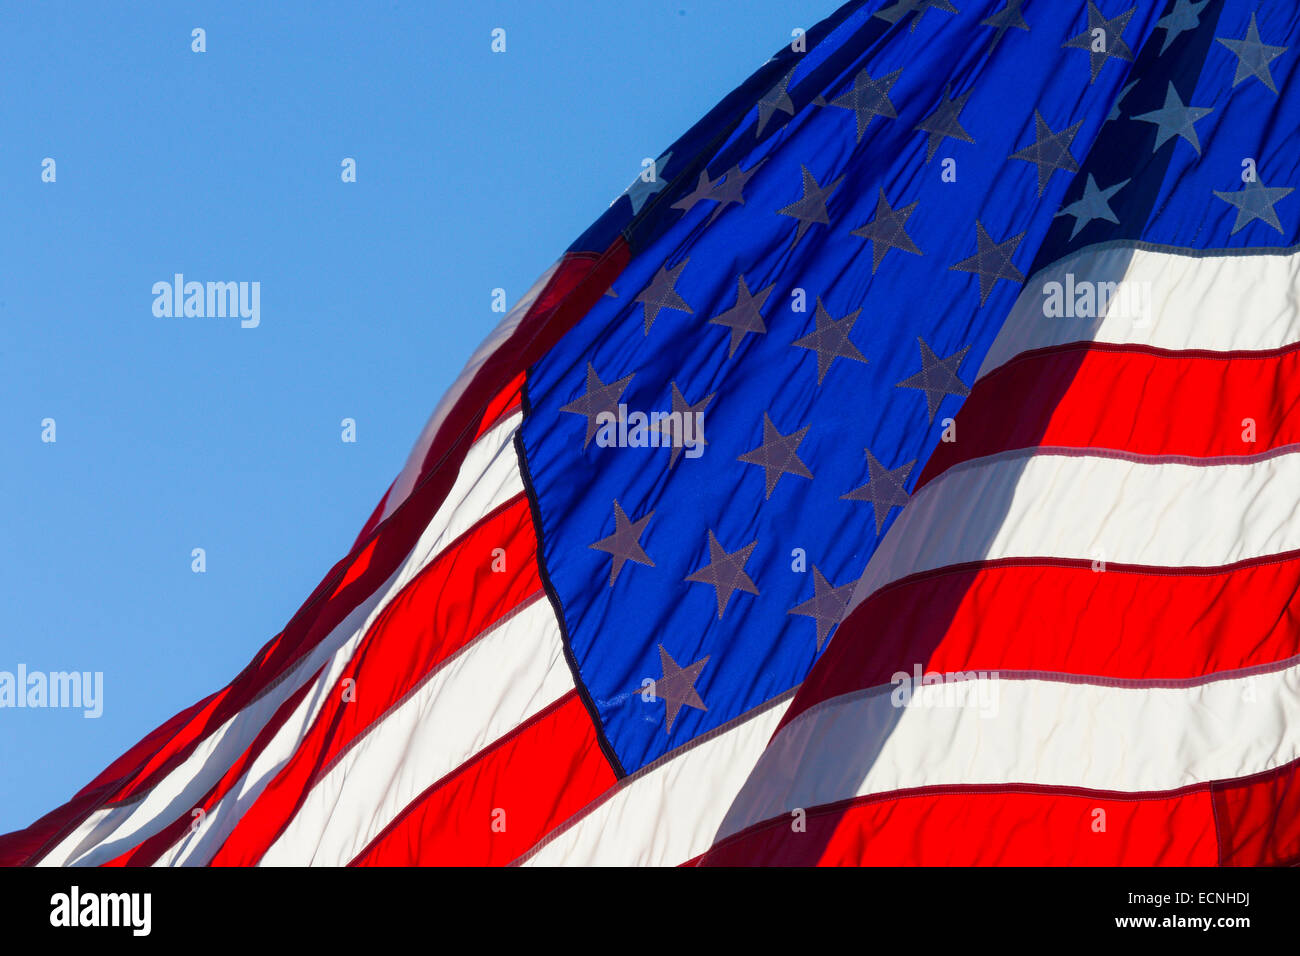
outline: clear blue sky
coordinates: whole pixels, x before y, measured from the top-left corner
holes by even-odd
[[[79,710],[0,709],[0,833],[21,827],[65,800],[157,724],[227,682],[283,625],[350,543],[396,472],[434,405],[494,321],[490,290],[503,287],[511,304],[639,172],[641,158],[656,155],[791,37],[834,10],[836,0],[645,0],[628,6],[603,0],[341,3],[320,2],[72,3],[9,3],[0,37],[0,263],[0,582],[0,671],[103,671],[104,715],[87,720]],[[178,271],[195,280],[261,282],[261,326],[242,330],[237,319],[155,318],[151,286]],[[357,159],[357,183],[340,182],[342,158]],[[191,572],[191,548],[206,549],[207,573]],[[191,52],[192,28],[206,29],[207,53]],[[357,443],[341,442],[342,418],[356,419]],[[507,30],[505,54],[489,50],[494,27]],[[56,420],[57,442],[41,442],[42,419]],[[43,158],[56,160],[57,182],[41,182]]]

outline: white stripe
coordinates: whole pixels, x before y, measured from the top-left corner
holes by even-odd
[[[542,596],[463,650],[380,720],[336,761],[327,774],[313,786],[300,809],[261,860],[261,865],[346,865],[420,793],[497,739],[575,688],[551,604]],[[481,825],[489,828],[493,822],[485,816]]]
[[[1215,566],[1300,548],[1300,455],[1293,453],[1246,464],[1211,465],[1151,464],[1105,457],[1018,453],[979,459],[958,465],[922,488],[908,503],[869,562],[850,603],[851,608],[882,587],[909,574],[971,561],[1019,557],[1052,557],[1161,566]]]
[[[921,787],[1018,783],[1128,792],[1162,791],[1266,771],[1300,756],[1300,666],[1283,671],[1177,689],[1116,687],[1062,682],[983,679],[961,684],[963,706],[895,706],[893,685],[849,694],[820,703],[787,726],[765,751],[720,828],[719,839],[764,820],[849,798]],[[957,466],[921,490],[903,511],[858,583],[850,608],[887,584],[917,572],[984,559],[1061,557],[1162,566],[1216,566],[1300,547],[1295,488],[1300,486],[1300,459],[1293,454],[1244,465],[1149,464],[1114,458],[1031,454],[999,455]],[[1248,351],[1278,348],[1300,341],[1300,255],[1202,257],[1120,248],[1095,248],[1072,255],[1030,279],[981,367],[980,378],[1026,351],[1076,342],[1138,344],[1173,350]],[[1146,296],[1147,312],[1124,316],[1113,310],[1099,318],[1048,318],[1043,310],[1047,282],[1065,283],[1069,273],[1075,281],[1122,282]]]
[[[724,837],[766,819],[848,798],[919,787],[1016,783],[1126,792],[1163,791],[1271,770],[1300,756],[1300,665],[1282,671],[1176,689],[1139,689],[1051,681],[982,679],[969,681],[967,706],[894,706],[892,685],[830,699],[793,720],[769,746],[720,831]],[[980,693],[993,704],[980,706]]]
[[[710,848],[730,803],[739,792],[790,702],[788,698],[711,738],[701,741],[661,764],[624,782],[619,790],[565,830],[560,831],[533,853],[523,864],[534,866],[572,865],[593,866],[677,866]]]
[[[1202,349],[1217,351],[1274,349],[1300,341],[1300,255],[1237,255],[1201,257],[1129,248],[1093,248],[1080,251],[1038,272],[1024,288],[980,368],[980,379],[1021,352],[1075,342],[1098,342],[1147,345],[1174,350]],[[1101,318],[1051,318],[1044,316],[1044,286],[1050,282],[1064,283],[1067,272],[1078,280],[1123,282],[1150,294],[1150,321],[1110,314]]]
[[[471,527],[489,511],[524,491],[512,440],[522,416],[516,413],[480,438],[470,451],[451,491],[400,568],[341,623],[281,681],[199,743],[191,754],[162,780],[131,804],[98,810],[41,860],[41,865],[95,865],[111,859],[168,826],[177,816],[186,815],[252,742],[275,710],[328,660],[329,664],[315,690],[308,693],[298,711],[308,708],[313,715],[367,629],[399,591],[451,542]],[[270,772],[292,752],[302,728],[292,719],[270,743],[246,778],[246,786],[227,796],[218,808],[247,806],[248,792],[259,792],[267,778],[253,777],[253,771]],[[194,849],[208,844],[195,838]],[[216,809],[206,822],[215,823]]]
[[[328,698],[335,690],[355,651],[370,628],[392,599],[451,542],[468,530],[487,513],[524,491],[513,448],[513,437],[522,417],[515,414],[484,435],[471,449],[453,490],[411,555],[428,554],[417,564],[410,559],[397,574],[397,582],[366,622],[334,656],[325,672],[237,783],[207,815],[203,828],[188,836],[158,860],[158,865],[203,865],[209,862],[236,826],[245,808],[251,805],[292,756]],[[445,525],[431,551],[425,544],[436,524]],[[469,476],[478,473],[482,480],[474,483]]]
[[[389,515],[404,501],[419,478],[425,457],[440,427],[487,360],[508,340],[559,267],[558,261],[548,268],[477,348],[458,377],[438,403],[413,447],[403,468],[394,482],[386,498],[381,520]]]

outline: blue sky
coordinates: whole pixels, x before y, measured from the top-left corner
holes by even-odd
[[[495,320],[490,292],[500,286],[512,303],[657,154],[785,42],[835,9],[835,0],[557,2],[227,3],[47,3],[10,5],[0,43],[6,81],[0,85],[0,435],[0,671],[103,671],[103,716],[93,720],[72,709],[0,709],[0,832],[22,827],[65,800],[157,724],[225,683],[279,630],[350,543],[396,472],[433,406]],[[179,272],[194,280],[260,282],[260,326],[241,329],[239,319],[156,318],[151,287]],[[343,158],[356,158],[357,182],[340,182]],[[506,29],[506,53],[491,52],[491,30]],[[192,548],[206,550],[206,573],[191,572]],[[206,53],[191,52],[191,30],[206,30]],[[357,442],[341,441],[342,419],[355,419]],[[41,182],[44,158],[55,159],[56,182]],[[55,419],[56,442],[42,442],[42,420]]]

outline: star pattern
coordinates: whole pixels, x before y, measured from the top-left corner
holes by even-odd
[[[1279,232],[1284,233],[1274,205],[1295,190],[1291,187],[1266,187],[1261,180],[1256,179],[1245,184],[1241,190],[1235,192],[1213,191],[1214,195],[1237,208],[1237,217],[1231,232],[1232,236],[1254,220],[1261,220]]]
[[[719,176],[717,180],[710,180],[707,168],[701,170],[697,184],[694,190],[672,204],[670,208],[682,210],[687,213],[693,206],[699,202],[713,199],[712,193],[717,184],[722,180],[723,176]]]
[[[588,361],[585,394],[561,407],[560,411],[586,416],[587,426],[583,447],[584,451],[598,430],[600,425],[598,418],[603,412],[617,416],[619,402],[622,394],[635,373],[630,374],[616,381],[609,383],[603,382],[592,364]]]
[[[1164,103],[1161,109],[1138,115],[1131,116],[1132,120],[1157,124],[1157,130],[1153,153],[1159,150],[1166,141],[1175,136],[1180,137],[1188,142],[1199,154],[1201,150],[1194,123],[1213,111],[1211,107],[1191,107],[1184,104],[1173,83],[1169,81]]]
[[[699,402],[692,404],[686,401],[675,380],[671,383],[672,395],[672,411],[680,416],[679,420],[685,422],[688,415],[693,417],[698,414],[701,416],[717,393],[710,393]],[[651,429],[671,438],[670,470],[676,464],[686,445],[681,440],[682,436],[675,431],[675,427],[668,421],[661,421],[650,425]],[[702,432],[695,436],[697,441],[704,445],[708,444]]]
[[[777,112],[782,112],[793,116],[795,111],[792,99],[789,94],[789,86],[797,65],[789,70],[778,83],[759,99],[757,104],[758,118],[755,137],[761,137],[765,126]]]
[[[1210,0],[1200,0],[1196,3],[1191,0],[1176,0],[1175,8],[1155,23],[1155,28],[1167,31],[1160,51],[1162,55],[1181,33],[1196,29],[1200,25],[1199,16],[1201,11]]]
[[[801,615],[813,618],[816,624],[816,646],[819,653],[833,628],[840,622],[851,598],[857,582],[853,581],[839,587],[833,587],[814,564],[814,596],[788,610],[787,614]]]
[[[1272,92],[1277,96],[1278,90],[1272,77],[1268,64],[1288,50],[1286,46],[1275,46],[1264,44],[1259,33],[1255,14],[1253,12],[1246,36],[1239,39],[1216,37],[1216,41],[1230,50],[1238,59],[1233,85],[1234,87],[1249,78],[1253,77],[1259,80]]]
[[[874,17],[883,19],[890,23],[897,23],[910,14],[916,14],[911,23],[910,30],[915,30],[925,12],[930,9],[935,9],[954,14],[960,13],[949,0],[898,0],[898,2],[875,13]]]
[[[1070,151],[1070,145],[1082,124],[1082,120],[1058,132],[1054,132],[1039,111],[1035,109],[1036,140],[1028,146],[1008,157],[1029,162],[1037,165],[1038,181],[1038,196],[1042,194],[1052,175],[1058,170],[1077,173],[1079,165]]]
[[[630,560],[643,565],[654,567],[654,563],[646,553],[639,542],[640,537],[654,512],[650,512],[635,522],[630,521],[616,498],[613,503],[615,516],[615,529],[614,533],[589,545],[589,548],[609,553],[613,557],[608,586],[613,587],[626,561]]]
[[[730,554],[722,547],[711,528],[708,533],[710,559],[708,564],[684,578],[687,582],[708,584],[714,586],[719,620],[721,619],[731,597],[736,590],[755,595],[761,593],[743,568],[757,545],[757,540]]]
[[[1072,216],[1076,219],[1070,235],[1071,241],[1091,221],[1098,218],[1118,225],[1119,220],[1109,205],[1109,199],[1132,180],[1126,179],[1104,190],[1099,189],[1093,176],[1090,172],[1086,178],[1085,190],[1082,197],[1059,211],[1054,216]]]
[[[993,35],[993,42],[988,44],[988,52],[992,53],[998,42],[1007,31],[1012,29],[1028,31],[1031,27],[1024,20],[1024,14],[1020,11],[1024,4],[1024,0],[1006,0],[1006,6],[993,12],[993,16],[979,22],[979,26],[989,26],[996,27],[997,33]]]
[[[858,142],[876,115],[892,119],[897,117],[896,110],[888,95],[902,72],[901,68],[878,79],[872,78],[866,68],[858,72],[852,88],[825,105],[849,110],[855,113],[857,137]]]
[[[686,706],[702,711],[708,710],[694,686],[711,655],[707,656],[682,669],[660,643],[658,649],[662,676],[653,682],[654,699],[663,701],[666,706],[666,732],[671,734],[673,723],[682,707]]]
[[[976,142],[960,124],[960,113],[973,93],[973,89],[954,98],[950,97],[951,83],[945,89],[940,102],[934,111],[917,124],[916,129],[929,133],[927,144],[927,162],[931,161],[945,138],[953,138],[968,143]]]
[[[733,357],[737,349],[748,333],[766,334],[767,328],[760,312],[776,283],[771,284],[756,294],[750,293],[743,275],[737,278],[737,299],[735,305],[709,320],[709,323],[729,327],[731,331],[728,358]]]
[[[791,474],[812,480],[813,475],[806,465],[797,455],[797,450],[811,426],[806,426],[788,435],[783,435],[771,421],[769,415],[764,412],[762,445],[737,457],[739,461],[763,467],[765,472],[765,498],[770,500],[772,493],[783,474]]]
[[[933,421],[940,404],[947,395],[968,396],[970,390],[957,375],[959,367],[970,347],[965,347],[944,359],[939,359],[923,339],[918,337],[922,360],[922,370],[899,383],[896,387],[917,389],[925,392],[929,421]]]
[[[725,391],[726,400],[719,404],[729,419],[714,435],[713,455],[689,474],[672,472],[686,448],[671,422],[651,422],[650,426],[675,439],[662,443],[671,447],[667,474],[654,458],[653,466],[618,464],[623,473],[635,475],[636,491],[618,491],[621,498],[637,503],[631,517],[602,485],[589,511],[583,511],[584,533],[568,543],[587,559],[584,585],[608,599],[625,569],[638,597],[668,602],[687,596],[693,614],[707,617],[707,593],[690,587],[704,583],[714,590],[716,619],[750,627],[761,614],[781,623],[772,626],[785,639],[795,631],[801,653],[806,653],[806,638],[814,633],[819,655],[840,624],[856,588],[854,570],[839,552],[819,556],[834,575],[845,574],[849,579],[837,587],[814,564],[810,597],[805,583],[793,590],[782,564],[784,548],[775,527],[790,516],[834,537],[839,521],[859,537],[866,526],[878,537],[896,510],[908,505],[910,476],[924,462],[918,435],[934,434],[919,421],[920,395],[923,394],[928,424],[934,427],[945,401],[971,395],[971,387],[961,378],[967,360],[972,378],[989,343],[987,314],[981,324],[968,321],[975,302],[975,283],[964,277],[945,276],[948,270],[978,278],[979,307],[986,306],[994,291],[1009,299],[1008,290],[996,285],[1007,280],[1015,287],[1027,281],[1016,261],[1058,261],[1094,221],[1120,226],[1123,230],[1095,227],[1086,242],[1092,243],[1114,236],[1161,243],[1169,240],[1168,224],[1142,225],[1157,202],[1167,202],[1168,185],[1180,176],[1194,183],[1200,209],[1171,205],[1176,236],[1186,236],[1186,228],[1198,230],[1185,244],[1197,248],[1213,237],[1222,245],[1228,210],[1217,206],[1216,199],[1236,209],[1233,236],[1257,220],[1284,236],[1294,217],[1293,206],[1284,204],[1281,219],[1276,206],[1297,190],[1276,179],[1272,188],[1261,181],[1247,181],[1238,189],[1233,178],[1210,181],[1193,178],[1213,171],[1182,153],[1175,142],[1165,159],[1175,158],[1171,176],[1140,146],[1152,142],[1152,155],[1172,140],[1182,139],[1199,157],[1203,150],[1211,155],[1234,119],[1229,98],[1210,100],[1213,94],[1197,94],[1183,76],[1210,76],[1215,69],[1225,81],[1230,63],[1236,70],[1233,87],[1255,78],[1277,96],[1278,88],[1269,66],[1290,50],[1262,42],[1255,15],[1241,38],[1213,37],[1202,21],[1215,19],[1219,7],[1208,0],[1167,0],[1162,16],[1155,10],[1145,12],[1140,25],[1144,31],[1156,28],[1164,32],[1144,39],[1142,68],[1120,85],[1120,73],[1138,57],[1123,39],[1138,6],[1107,18],[1100,5],[1111,10],[1133,0],[1088,0],[1088,29],[1063,43],[1065,50],[1086,50],[1090,77],[1085,84],[1080,60],[1073,52],[1053,55],[1064,62],[1064,84],[1024,88],[1025,101],[1000,106],[1019,111],[1012,123],[992,123],[989,114],[1000,105],[972,98],[987,93],[979,71],[953,72],[963,78],[944,84],[933,77],[921,95],[909,88],[912,79],[923,80],[910,61],[888,73],[889,66],[854,67],[841,79],[825,79],[819,71],[806,77],[809,83],[833,83],[836,93],[829,101],[819,96],[811,101],[819,107],[852,111],[855,141],[848,140],[848,119],[839,112],[809,116],[809,125],[817,125],[831,146],[810,136],[815,148],[802,153],[796,149],[803,141],[780,131],[786,118],[797,114],[790,91],[795,67],[792,67],[757,102],[756,136],[779,133],[766,157],[755,162],[749,156],[765,152],[729,128],[716,151],[692,162],[689,172],[677,174],[689,190],[670,207],[686,216],[705,204],[673,238],[678,244],[655,245],[662,235],[657,221],[623,233],[636,255],[687,256],[700,237],[698,231],[730,209],[723,231],[704,238],[722,237],[707,249],[714,258],[706,266],[703,252],[687,271],[688,259],[669,267],[666,261],[658,259],[635,271],[637,282],[661,261],[665,262],[632,301],[644,307],[643,330],[647,336],[662,310],[697,317],[693,324],[671,316],[655,342],[670,345],[685,357],[681,367],[656,366],[665,380],[675,373],[692,394],[717,388],[695,403],[686,401],[677,380],[671,380],[671,411],[682,420],[701,414]],[[714,713],[688,716],[688,723],[703,726],[732,718],[730,645],[709,637],[708,642],[683,649],[684,659],[701,658],[684,668],[657,643],[662,677],[656,682],[655,695],[666,702],[665,727],[670,736],[684,707],[708,711],[695,685],[713,657],[711,678],[705,685]],[[1011,164],[989,174],[963,168],[964,194],[949,209],[919,182],[923,175],[935,179],[921,162],[921,139],[925,143],[924,163],[932,163],[940,151],[1034,164],[1036,195],[1042,197],[1058,171],[1080,184],[1056,182],[1060,193],[1075,197],[1052,211],[1035,203],[1024,168]],[[936,301],[967,317],[963,327],[940,316],[919,321],[906,334],[915,337],[918,353],[897,354],[897,325],[905,317],[875,307],[877,300],[899,306],[896,285],[912,290],[932,281],[923,267],[951,263],[934,282],[934,299],[925,302],[932,312]],[[1050,5],[1036,5],[1033,29],[1026,19],[1024,0],[999,0],[998,8],[979,23],[991,31],[977,38],[993,54],[1004,38],[1010,48],[992,62],[1000,64],[1032,45],[1012,36],[1013,30],[1046,40]],[[837,415],[861,414],[863,408],[874,417],[889,417],[890,430],[868,440],[888,461],[901,463],[889,468],[865,447],[865,462],[831,460],[827,449]],[[606,384],[588,360],[586,391],[560,410],[587,417],[585,450],[599,430],[596,419],[602,412],[616,413],[624,391],[629,389],[633,374]],[[933,260],[946,234],[934,227],[943,220],[971,223],[963,203],[973,199],[977,249],[955,263],[951,258]],[[958,12],[947,0],[885,0],[887,8],[874,15],[899,27],[891,32],[905,39],[901,24],[910,16],[913,31],[929,9]],[[750,530],[737,530],[716,515],[682,515],[676,506],[693,495],[705,495],[746,518],[758,515]],[[801,197],[776,210],[765,176],[744,195],[761,166],[781,171],[775,187],[793,199],[793,168],[801,169]],[[802,309],[804,285],[816,285],[813,323],[805,314],[795,315],[780,301],[785,292],[796,283]],[[1215,53],[1204,71],[1169,69],[1190,48],[1189,62],[1207,47],[1228,49],[1237,60]],[[902,159],[882,158],[877,168],[859,145],[869,129],[892,150],[897,136],[896,155]],[[1123,61],[1110,72],[1118,95],[1083,100],[1110,58]],[[798,510],[819,497],[871,505],[871,518],[866,509],[847,504],[833,511],[834,519],[823,522],[823,513]],[[650,644],[675,631],[662,627],[636,646],[638,673],[652,672]],[[622,300],[601,316],[630,316],[629,325],[635,325],[636,312],[629,301],[634,290],[621,282]],[[592,355],[629,355],[628,343],[595,336]],[[1082,129],[1107,138],[1080,159],[1072,151]],[[734,360],[743,344],[749,348],[742,361],[724,364],[720,334],[701,332],[704,322],[729,330],[726,360]],[[635,212],[663,187],[662,182],[628,189]],[[561,388],[570,388],[581,358],[563,354]],[[774,395],[788,389],[793,400],[770,397],[760,364],[777,356],[770,373]],[[859,201],[869,202],[869,188],[876,185],[878,197],[873,209],[852,212],[852,221],[842,214]],[[1185,100],[1168,76],[1178,77],[1191,96],[1220,106],[1196,106]],[[1111,120],[1131,119],[1155,127],[1152,141],[1144,140],[1147,126],[1108,127]],[[827,255],[828,268],[803,269],[813,250]],[[783,246],[785,234],[794,233],[789,246],[768,259],[770,232]],[[812,389],[805,351],[815,353],[819,391]],[[846,234],[871,246],[871,277],[864,276],[866,249],[844,238]],[[825,227],[814,235],[812,246],[792,255],[814,224]],[[837,379],[826,385],[837,359],[862,365],[839,371]],[[1070,217],[1068,240],[1064,223],[1048,232],[1047,216]],[[765,506],[756,499],[757,475],[749,466],[762,469]],[[606,555],[610,559],[607,592],[589,580],[604,575]],[[658,566],[641,541],[656,522],[656,534],[647,543],[655,548]],[[715,171],[721,162],[737,162],[720,175],[713,176],[706,161],[711,154]],[[1079,28],[1077,7],[1067,28],[1053,35],[1063,37]],[[699,530],[707,531],[707,559],[697,552]],[[835,319],[823,302],[823,296],[848,313]],[[727,551],[716,533],[721,530],[730,545],[753,539],[735,551]],[[870,319],[853,341],[856,323],[866,308]],[[1018,253],[1029,231],[1034,231],[1033,249]],[[975,132],[981,132],[979,144],[961,120],[965,112]],[[996,240],[981,221],[986,216],[1003,239]],[[875,119],[916,122],[909,133],[905,124],[876,123]],[[650,373],[651,361],[637,369],[639,383]],[[1033,109],[1034,128],[1031,142],[1025,115]],[[724,616],[734,599],[741,609],[729,620]],[[982,330],[954,338],[953,327]],[[1162,103],[1156,108],[1159,82],[1167,83]],[[813,553],[827,543],[809,535]],[[761,441],[752,412],[761,410]],[[658,395],[661,409],[662,388],[636,390]],[[1141,103],[1141,114],[1122,103]],[[1174,56],[1162,56],[1182,39]],[[1213,185],[1226,184],[1231,191],[1212,190]],[[613,518],[601,502],[612,501]],[[735,278],[735,298],[729,297],[730,283]],[[693,310],[684,296],[690,296],[700,311]],[[782,353],[787,345],[804,351]],[[1036,93],[1043,98],[1039,104],[1028,98]],[[1205,128],[1196,124],[1214,114]],[[934,338],[942,357],[926,339]],[[910,82],[899,83],[905,68]],[[927,204],[927,211],[917,216],[918,206]],[[657,581],[677,593],[664,593]],[[815,506],[827,512],[827,500]],[[618,298],[611,286],[604,294]],[[778,490],[785,496],[771,503]],[[739,163],[755,163],[746,171]],[[892,93],[899,88],[897,107]],[[669,331],[681,337],[670,341]]]
[[[661,309],[673,309],[693,315],[693,310],[676,291],[675,285],[689,261],[686,259],[670,268],[666,264],[661,267],[651,281],[635,298],[634,302],[644,304],[644,333],[648,334]]]
[[[867,448],[869,479],[867,483],[841,496],[842,499],[870,502],[873,507],[877,536],[881,531],[892,507],[906,505],[910,497],[903,486],[916,462],[912,461],[892,470],[885,468]]]
[[[670,150],[654,162],[654,175],[651,181],[647,182],[644,178],[644,171],[637,176],[625,192],[631,202],[633,215],[638,214],[649,198],[663,189],[667,181],[663,178],[663,173],[672,155]]]
[[[809,227],[814,224],[829,225],[829,216],[827,208],[827,201],[836,188],[840,185],[844,177],[840,177],[825,187],[819,185],[816,179],[806,166],[801,166],[803,195],[800,199],[778,210],[779,214],[789,216],[800,222],[791,248],[798,244]]]
[[[860,308],[838,320],[831,318],[818,297],[814,315],[815,327],[814,331],[794,341],[791,345],[817,352],[818,385],[821,385],[835,358],[848,359],[865,363],[867,359],[848,338],[861,311]]]
[[[1124,86],[1111,108],[1103,125],[1121,118],[1121,104],[1130,91],[1137,85],[1138,81],[1134,80]]]
[[[980,303],[982,307],[999,279],[1023,283],[1025,277],[1011,261],[1019,244],[1024,237],[1024,232],[1000,243],[993,241],[982,224],[977,219],[977,253],[951,266],[951,270],[970,272],[978,275],[980,283]]]
[[[1026,31],[1030,30],[1028,23],[1024,19],[1022,11],[1023,0],[1006,0],[1005,6],[980,23],[982,25],[996,28],[996,32],[987,52],[992,53],[1007,30],[1012,28]]]
[[[891,208],[883,189],[880,189],[874,218],[860,228],[851,231],[851,235],[867,240],[872,244],[873,264],[871,273],[875,274],[885,256],[890,249],[897,249],[921,256],[921,251],[907,233],[905,227],[907,220],[920,202],[916,201],[905,207]]]
[[[694,190],[674,203],[671,208],[689,211],[697,202],[709,200],[717,203],[705,225],[711,224],[730,204],[744,205],[743,191],[748,181],[757,171],[764,161],[760,161],[748,170],[741,170],[738,164],[715,180],[710,181],[707,170],[701,170],[700,177]]]
[[[1106,61],[1111,58],[1129,61],[1133,59],[1132,51],[1124,40],[1122,35],[1137,8],[1136,6],[1110,19],[1104,16],[1093,1],[1088,2],[1088,28],[1063,44],[1063,48],[1081,49],[1090,53],[1091,83],[1095,81]],[[1102,49],[1096,49],[1099,40]]]

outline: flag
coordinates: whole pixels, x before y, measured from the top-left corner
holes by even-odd
[[[436,410],[403,469],[352,546],[280,634],[227,686],[159,727],[62,807],[0,842],[0,862],[54,865],[731,864],[1251,864],[1300,862],[1300,412],[1300,80],[1300,13],[1256,0],[965,0],[851,2],[792,42],[653,161],[487,338]]]

